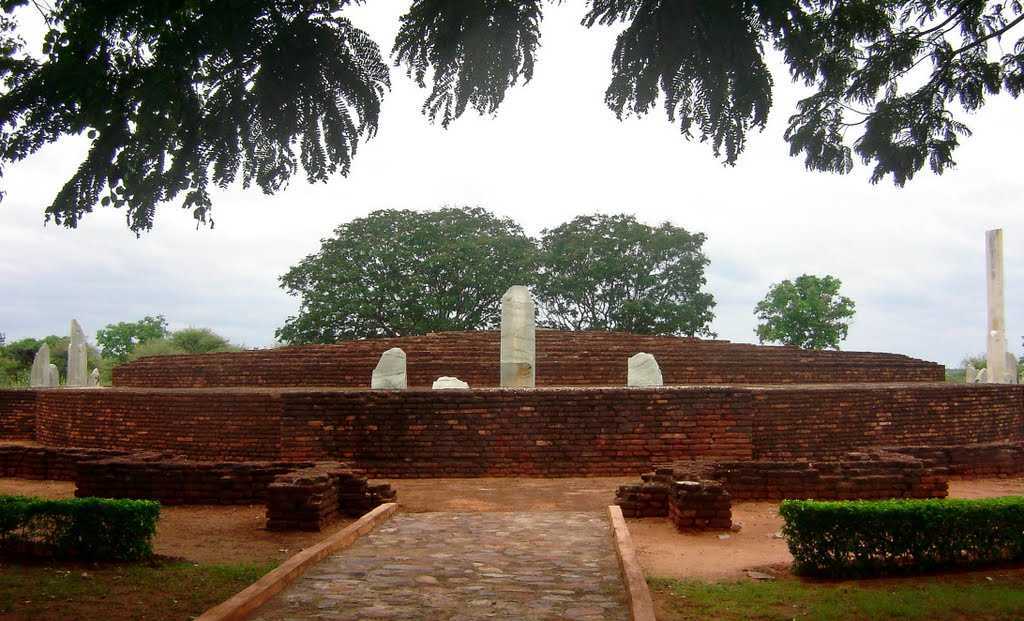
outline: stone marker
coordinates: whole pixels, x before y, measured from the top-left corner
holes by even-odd
[[[987,383],[987,369],[981,369],[977,374],[975,383]]]
[[[68,348],[67,375],[65,385],[71,387],[84,387],[88,385],[87,348],[85,334],[76,320],[71,320],[70,337],[71,341]]]
[[[527,387],[531,388],[535,386],[535,305],[528,289],[524,286],[511,286],[502,297],[501,304],[500,369],[500,387]]]
[[[406,354],[402,349],[396,347],[383,352],[371,375],[371,389],[407,389]]]
[[[94,368],[90,374],[88,378],[88,387],[98,387],[100,383],[100,373],[98,368]]]
[[[434,389],[468,389],[469,387],[468,383],[462,381],[455,377],[443,376],[434,381],[432,387]]]
[[[1008,352],[1006,354],[1005,370],[1004,375],[1005,376],[1004,383],[1011,384],[1018,384],[1018,360],[1012,353]]]
[[[965,383],[972,384],[977,382],[978,371],[972,364],[968,364],[965,369]]]
[[[49,374],[50,360],[50,351],[47,344],[43,343],[35,355],[30,373],[30,387],[35,388],[50,386],[50,378]]]
[[[60,383],[59,369],[56,365],[52,363],[48,365],[48,376],[47,380],[48,382],[47,387],[59,387]]]
[[[654,356],[648,353],[641,352],[634,355],[628,359],[627,379],[627,386],[632,387],[655,386],[659,386],[663,385],[663,377],[659,366]]]
[[[988,313],[987,368],[986,380],[990,383],[1004,382],[1007,350],[1005,330],[1004,278],[1003,269],[1003,234],[1002,229],[986,231],[986,274]]]

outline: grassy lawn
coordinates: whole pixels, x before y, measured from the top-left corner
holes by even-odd
[[[765,582],[710,583],[653,578],[649,581],[661,621],[672,621],[696,619],[757,620],[807,619],[822,620],[887,619],[1024,619],[1024,572],[969,575],[909,579],[828,583],[804,582],[794,579]]]
[[[245,587],[273,568],[277,563],[218,565],[210,565],[168,560],[136,564],[116,564],[95,566],[66,564],[38,565],[0,564],[0,620],[40,619],[82,620],[107,619],[114,621],[134,620],[163,621],[190,619]]]

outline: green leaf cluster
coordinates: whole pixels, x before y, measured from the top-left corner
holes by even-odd
[[[785,521],[782,531],[799,573],[827,576],[867,575],[888,572],[919,572],[948,566],[970,566],[1024,559],[1024,497],[1005,497],[974,500],[946,499],[863,501],[829,501],[785,500],[778,511]]]
[[[39,548],[58,557],[92,560],[112,560],[129,561],[143,559],[152,555],[152,542],[160,512],[160,503],[147,500],[124,500],[89,498],[50,500],[19,496],[0,496],[0,546],[7,550],[18,551]]]
[[[109,324],[104,328],[98,331],[96,339],[104,357],[120,362],[125,361],[131,353],[139,344],[150,340],[164,338],[168,333],[168,328],[166,320],[162,314],[155,317],[147,316],[140,320],[133,322],[120,322],[116,324]]]
[[[840,343],[848,335],[849,321],[855,314],[855,304],[850,298],[840,295],[841,281],[833,276],[817,276],[804,274],[792,281],[788,279],[773,285],[766,296],[755,306],[755,316],[760,321],[756,331],[760,342],[776,342],[797,347],[813,349],[838,348]]]
[[[715,303],[712,295],[703,290],[706,280],[704,273],[709,261],[701,249],[707,237],[700,233],[692,233],[668,223],[650,227],[627,215],[584,215],[550,230],[544,230],[538,243],[541,269],[537,279],[536,294],[541,307],[542,323],[548,327],[570,330],[614,330],[645,334],[671,334],[713,336],[709,328]]]
[[[539,305],[539,325],[570,330],[622,330],[642,333],[708,335],[714,298],[702,290],[707,259],[701,250],[705,237],[668,224],[653,227],[637,222],[633,216],[584,216],[542,233],[540,240],[529,239],[518,224],[479,208],[446,208],[423,212],[403,210],[378,211],[337,228],[334,237],[323,240],[320,250],[302,260],[281,278],[281,287],[300,299],[300,311],[275,332],[278,339],[288,343],[330,343],[349,339],[416,335],[435,331],[495,329],[500,321],[500,298],[511,285],[533,286]]]
[[[347,339],[412,335],[434,331],[469,330],[495,327],[500,321],[500,299],[509,286],[531,282],[537,266],[532,243],[517,223],[477,208],[446,208],[433,211],[381,210],[337,227],[334,236],[323,240],[320,250],[301,261],[280,278],[282,288],[301,299],[298,315],[289,318],[275,334],[279,340],[290,343],[334,342]]]

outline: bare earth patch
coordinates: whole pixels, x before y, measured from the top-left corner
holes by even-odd
[[[401,510],[411,512],[465,512],[469,511],[490,512],[513,511],[588,511],[603,510],[614,501],[615,490],[622,485],[634,483],[638,477],[598,477],[594,478],[562,478],[552,479],[530,478],[464,478],[387,480],[397,492]]]

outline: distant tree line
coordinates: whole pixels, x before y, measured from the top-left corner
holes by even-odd
[[[192,327],[174,331],[169,331],[165,317],[159,314],[155,317],[147,316],[138,321],[109,324],[97,332],[96,343],[99,347],[88,344],[88,368],[99,368],[101,372],[101,383],[109,384],[113,366],[145,356],[233,351],[241,349],[210,329]],[[51,363],[57,366],[62,379],[67,375],[67,350],[71,339],[67,336],[50,335],[42,338],[25,338],[7,343],[5,338],[0,338],[0,386],[28,386],[31,367],[36,353],[44,343],[49,346]]]

